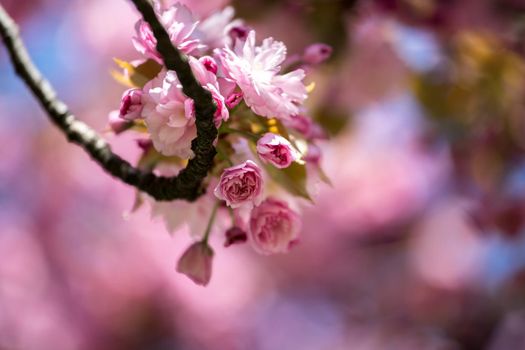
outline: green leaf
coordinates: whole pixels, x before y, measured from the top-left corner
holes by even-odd
[[[133,87],[141,88],[148,82],[157,76],[163,67],[155,61],[151,59],[149,59],[137,66],[135,66],[128,62],[120,59],[114,58],[115,63],[121,68],[125,70],[126,74],[115,71],[112,72],[113,77],[122,84]]]
[[[308,192],[306,186],[307,174],[305,166],[295,162],[294,162],[288,167],[283,169],[279,169],[271,165],[265,164],[265,168],[272,179],[280,185],[286,190],[293,195],[301,197],[313,202],[313,201]]]
[[[135,71],[133,75],[130,79],[135,83],[141,87],[142,87],[148,82],[156,77],[160,73],[162,66],[154,60],[149,59],[144,62],[136,67],[135,66]]]
[[[138,168],[144,171],[149,171],[151,172],[162,158],[162,155],[158,152],[152,147],[142,154],[137,164]]]
[[[324,171],[321,166],[318,166],[317,168],[319,179],[326,184],[332,187],[333,187],[333,184],[331,180],[328,176]]]
[[[179,166],[186,166],[186,161],[178,157],[174,156],[165,156],[160,153],[152,147],[146,151],[142,154],[138,161],[137,166],[141,170],[150,172],[154,170],[159,163],[168,164]]]
[[[344,131],[352,120],[352,115],[347,111],[339,107],[331,105],[324,105],[315,111],[313,119],[324,129],[331,137],[335,137]]]

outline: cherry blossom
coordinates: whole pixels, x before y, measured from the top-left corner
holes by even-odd
[[[220,57],[224,72],[227,77],[236,82],[244,94],[244,100],[254,113],[270,118],[274,117],[286,120],[299,113],[299,107],[307,97],[306,88],[302,81],[305,76],[304,71],[300,69],[281,75],[279,73],[281,69],[280,65],[286,58],[286,48],[283,43],[272,38],[264,39],[261,46],[255,46],[255,31],[250,31],[245,42],[237,41],[233,49],[227,48],[217,51],[218,56]]]
[[[192,53],[194,50],[203,48],[203,46],[195,33],[198,23],[194,18],[190,10],[185,6],[178,3],[166,9],[162,9],[157,6],[156,9],[157,15],[167,31],[172,43],[178,47],[178,49],[187,54]],[[136,36],[132,38],[132,42],[136,50],[147,57],[155,60],[162,64],[162,59],[156,48],[157,41],[148,23],[141,19],[135,25]]]
[[[260,204],[262,193],[262,186],[263,184],[261,170],[253,161],[249,160],[241,164],[225,169],[214,192],[217,198],[226,201],[227,205],[233,208],[237,208],[241,206],[247,206],[249,207]]]
[[[277,253],[286,253],[297,241],[301,226],[301,222],[298,214],[290,208],[286,202],[273,198],[268,198],[257,207],[252,210],[250,220],[250,230],[249,237],[253,247],[258,252],[265,255]]]

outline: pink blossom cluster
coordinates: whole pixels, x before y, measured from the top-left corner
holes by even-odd
[[[220,134],[215,142],[218,154],[207,181],[208,192],[195,203],[176,201],[168,203],[153,203],[153,212],[163,217],[171,231],[187,224],[193,236],[200,239],[189,248],[179,261],[177,270],[187,275],[197,284],[207,284],[210,279],[213,253],[208,241],[209,235],[225,222],[225,246],[249,241],[254,250],[264,255],[287,252],[298,241],[301,225],[300,216],[297,209],[302,203],[291,194],[309,200],[307,176],[315,177],[320,170],[320,155],[317,141],[324,138],[323,130],[308,116],[304,103],[309,93],[304,67],[316,65],[329,58],[331,48],[325,44],[315,44],[305,49],[301,64],[285,67],[287,52],[285,44],[270,37],[258,42],[254,31],[241,20],[235,18],[232,6],[203,19],[196,18],[188,7],[178,3],[165,6],[155,1],[154,8],[171,41],[187,58],[196,79],[211,94],[216,107],[214,120]],[[110,126],[115,133],[131,130],[145,134],[140,142],[143,154],[138,164],[147,164],[150,170],[165,174],[166,168],[173,176],[194,154],[190,144],[197,134],[193,100],[184,94],[176,72],[163,68],[163,59],[156,49],[157,41],[149,25],[142,19],[136,23],[132,44],[142,58],[122,67],[126,70],[120,80],[129,85],[129,89],[123,93],[119,110],[111,113]],[[207,228],[202,228],[202,222],[208,222]]]

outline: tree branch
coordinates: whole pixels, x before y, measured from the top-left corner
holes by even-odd
[[[128,162],[112,152],[111,147],[96,131],[74,117],[63,102],[59,100],[55,91],[51,85],[42,75],[32,61],[20,37],[15,23],[0,4],[0,34],[8,51],[15,71],[33,93],[51,120],[66,136],[69,141],[80,146],[108,173],[148,194],[157,200],[167,201],[177,199],[195,200],[203,193],[202,182],[213,165],[213,159],[216,153],[213,143],[218,133],[213,120],[215,107],[210,93],[197,82],[185,57],[172,44],[167,33],[159,22],[153,9],[147,0],[132,0],[146,22],[150,25],[157,40],[157,49],[163,58],[167,69],[175,71],[183,87],[183,92],[195,102],[197,136],[192,142],[191,147],[195,155],[188,163],[187,167],[174,177],[161,177],[149,172],[144,172],[134,167]]]

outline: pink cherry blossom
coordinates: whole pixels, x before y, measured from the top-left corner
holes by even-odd
[[[260,47],[255,45],[255,32],[251,30],[245,42],[237,41],[234,49],[225,48],[216,52],[220,57],[225,76],[237,83],[244,95],[245,102],[256,114],[267,117],[275,117],[285,120],[299,113],[299,106],[307,98],[306,89],[302,81],[305,75],[303,70],[299,69],[279,76],[280,66],[286,56],[286,48],[284,44],[271,38],[265,39]]]
[[[210,281],[212,273],[212,261],[214,253],[210,246],[206,243],[202,242],[196,242],[189,247],[180,258],[177,264],[177,272],[185,274],[188,277],[194,282],[199,285],[206,286]]]
[[[122,96],[120,108],[119,113],[120,111],[120,118],[127,120],[132,120],[140,118],[143,106],[142,105],[142,95],[143,93],[141,89],[129,89],[124,92]]]
[[[162,59],[156,48],[157,41],[153,34],[151,28],[148,23],[143,20],[139,20],[135,25],[136,37],[133,37],[132,40],[133,45],[138,52],[144,55],[149,58],[151,58],[160,63],[162,63]]]
[[[181,51],[186,54],[192,53],[195,49],[200,49],[204,47],[200,42],[195,32],[198,22],[194,18],[190,10],[185,6],[178,3],[163,10],[160,6],[156,6],[157,15],[167,32],[172,42]],[[156,48],[157,41],[153,34],[152,30],[148,23],[141,19],[135,24],[136,36],[132,38],[132,42],[138,52],[162,64],[162,59]]]
[[[225,169],[222,174],[218,184],[214,192],[216,197],[226,201],[227,205],[234,209],[242,206],[247,207],[251,207],[254,205],[258,205],[261,201],[263,183],[261,169],[252,161],[248,160],[241,164]]]
[[[197,60],[195,57],[189,57],[189,61],[193,72],[196,78],[201,84],[205,88],[211,93],[214,102],[216,106],[215,116],[215,123],[217,127],[220,126],[221,122],[229,119],[229,112],[226,106],[225,98],[221,92],[221,87],[219,86],[219,82],[214,72],[213,65],[215,62],[213,58],[206,56],[202,59]]]
[[[290,208],[286,202],[270,197],[252,210],[249,224],[250,228],[249,237],[251,243],[254,249],[259,253],[267,255],[277,253],[286,253],[297,241],[301,227],[301,222],[298,214]]]
[[[288,140],[281,136],[271,133],[267,133],[258,140],[256,148],[259,156],[262,161],[267,162],[278,168],[285,168],[291,165],[292,162],[298,160],[300,156],[299,152],[294,148]]]
[[[210,49],[220,48],[232,45],[232,39],[229,34],[232,29],[244,25],[240,19],[234,20],[235,11],[233,7],[227,6],[222,11],[214,13],[199,23],[197,30],[199,31],[201,42],[206,45]]]
[[[167,71],[148,83],[144,88],[142,117],[144,118],[152,139],[155,148],[161,153],[167,156],[178,156],[185,159],[192,158],[191,142],[196,136],[194,102],[182,92],[182,87],[174,71]],[[210,92],[217,107],[215,115],[215,122],[218,127],[223,120],[228,120],[229,113],[225,105],[224,97],[220,94],[216,77],[212,72],[208,71],[200,61],[193,57],[188,57],[193,72],[198,81]]]
[[[191,142],[196,136],[196,130],[194,113],[192,100],[187,98],[183,93],[179,81],[174,71],[167,71],[148,83],[144,88],[142,117],[144,118],[154,146],[157,151],[167,156],[177,156],[186,159],[192,157]]]

